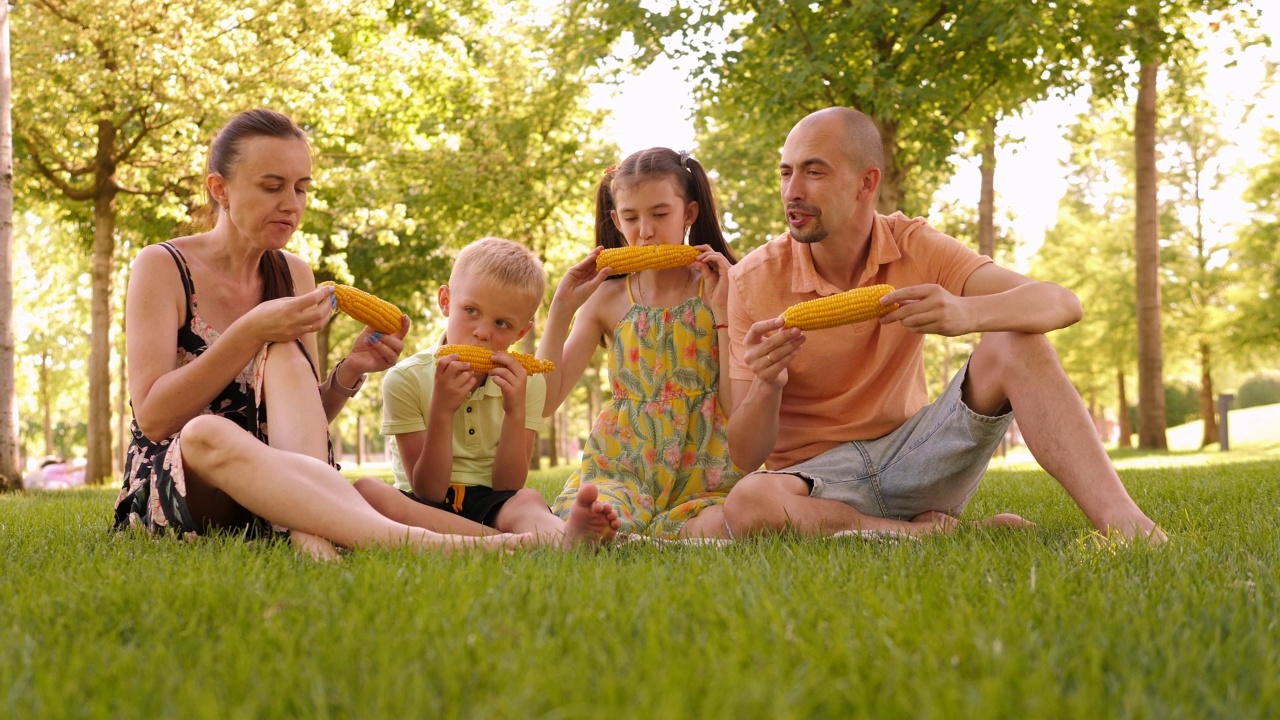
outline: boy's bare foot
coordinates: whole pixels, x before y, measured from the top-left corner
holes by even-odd
[[[616,510],[607,503],[597,501],[598,493],[596,486],[588,483],[580,486],[566,522],[563,546],[567,549],[581,544],[598,545],[612,539],[621,525]]]

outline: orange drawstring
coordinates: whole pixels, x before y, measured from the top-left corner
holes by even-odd
[[[454,493],[453,504],[454,513],[461,514],[463,509],[463,504],[465,496],[465,491],[467,486],[459,484],[452,484],[451,487]]]

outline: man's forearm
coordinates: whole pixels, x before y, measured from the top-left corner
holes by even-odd
[[[747,472],[753,471],[761,466],[772,451],[776,442],[779,424],[778,420],[781,401],[781,389],[771,387],[756,379],[750,386],[749,390],[729,419],[727,431],[730,457],[738,467]]]

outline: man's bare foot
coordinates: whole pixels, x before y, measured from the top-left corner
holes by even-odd
[[[295,531],[291,531],[289,535],[292,546],[298,553],[316,560],[327,562],[341,561],[341,557],[335,546],[327,539],[312,534]]]
[[[589,483],[580,485],[566,522],[563,547],[567,549],[581,544],[598,545],[612,539],[620,525],[620,520],[615,509],[607,503],[597,501],[598,493],[597,487]]]
[[[1161,528],[1148,518],[1144,517],[1126,524],[1116,524],[1109,526],[1106,537],[1109,542],[1119,544],[1136,544],[1144,542],[1156,545],[1168,542],[1168,536]]]
[[[910,521],[911,525],[917,526],[906,532],[918,536],[939,533],[946,534],[955,530],[962,524],[957,518],[938,511],[927,511],[914,516]]]

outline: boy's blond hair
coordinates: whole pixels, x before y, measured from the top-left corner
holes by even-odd
[[[530,250],[521,244],[503,238],[488,236],[469,244],[460,251],[454,263],[450,276],[450,282],[461,275],[471,278],[481,278],[501,285],[526,298],[533,306],[535,312],[542,301],[547,285],[546,271],[540,259]]]

